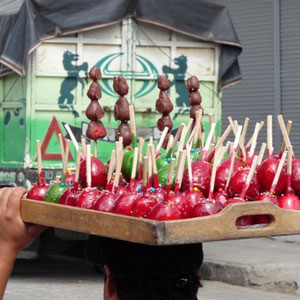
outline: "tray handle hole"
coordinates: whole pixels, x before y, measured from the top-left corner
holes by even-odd
[[[258,214],[256,215],[244,215],[237,218],[235,223],[237,228],[240,229],[253,229],[269,227],[271,224],[275,222],[275,218],[273,215],[267,214]]]

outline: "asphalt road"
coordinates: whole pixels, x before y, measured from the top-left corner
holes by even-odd
[[[49,299],[62,300],[75,299],[103,300],[103,274],[97,273],[93,267],[86,264],[81,261],[68,260],[64,259],[17,260],[13,273],[9,281],[4,299],[7,300],[21,300]],[[239,299],[248,300],[258,299],[269,300],[280,300],[299,299],[299,296],[271,293],[249,288],[234,286],[220,282],[208,281],[202,281],[204,287],[199,289],[198,299],[213,300],[241,300]]]

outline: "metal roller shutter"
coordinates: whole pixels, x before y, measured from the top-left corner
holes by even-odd
[[[223,129],[227,124],[227,116],[231,115],[233,119],[237,119],[240,124],[244,122],[245,117],[249,117],[250,120],[247,137],[252,135],[256,122],[262,120],[266,122],[266,114],[274,114],[274,52],[273,48],[274,44],[273,29],[273,0],[254,0],[250,1],[228,0],[211,0],[214,2],[227,6],[241,43],[243,47],[243,51],[239,58],[243,78],[240,83],[232,87],[226,88],[223,93],[222,102],[222,109]],[[263,141],[266,141],[266,127],[265,125],[259,136],[257,147],[257,152]]]
[[[281,104],[282,112],[286,120],[292,120],[293,124],[291,132],[291,140],[296,154],[299,156],[300,152],[300,51],[299,53],[300,45],[299,33],[300,25],[300,21],[299,17],[300,9],[300,1],[285,0],[280,3],[281,13],[281,28],[280,30],[281,36]]]

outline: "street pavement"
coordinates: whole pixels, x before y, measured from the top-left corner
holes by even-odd
[[[300,249],[299,238],[294,241],[290,238],[268,238],[248,239],[232,241],[212,242],[204,244],[204,263],[201,269],[204,279],[215,280],[237,285],[255,287],[263,290],[294,294],[298,294],[298,299],[300,299]]]
[[[17,261],[11,277],[9,281],[4,299],[7,300],[26,300],[45,299],[66,300],[70,299],[74,300],[79,299],[103,300],[103,275],[96,271],[94,267],[88,265],[81,261],[68,260],[64,257],[60,259],[19,260]],[[221,299],[224,300],[251,300],[256,299],[269,300],[280,300],[299,299],[299,296],[267,292],[255,289],[232,285],[225,283],[213,281],[202,281],[203,287],[199,289],[198,299],[217,300]]]

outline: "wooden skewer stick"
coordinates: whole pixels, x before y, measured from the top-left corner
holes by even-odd
[[[243,126],[243,130],[241,136],[241,140],[243,144],[244,144],[247,131],[249,122],[249,118],[245,118],[245,120]]]
[[[273,193],[275,190],[277,184],[283,167],[287,156],[287,151],[285,151],[282,156],[279,163],[274,177],[272,183],[270,190],[270,193]]]
[[[174,191],[177,192],[179,192],[181,186],[183,174],[185,161],[186,157],[186,150],[180,150],[178,157],[177,170],[176,169],[175,186]]]
[[[64,158],[63,163],[63,174],[66,174],[67,170],[68,158],[69,158],[70,146],[71,141],[69,140],[66,141],[66,146]]]
[[[236,155],[238,148],[238,142],[239,144],[242,128],[242,126],[238,126],[237,131],[234,142],[232,146],[232,150],[230,154],[230,164],[229,171],[225,187],[225,192],[227,192],[229,185],[230,180],[234,169],[234,164],[236,156]]]
[[[292,147],[288,147],[288,158],[287,169],[287,173],[290,177],[292,174],[292,164],[293,156],[292,158],[293,154],[292,156],[293,150],[292,152]]]
[[[183,146],[185,138],[187,134],[187,129],[186,125],[184,125],[182,131],[178,144],[177,155],[179,152],[179,151],[183,149]]]
[[[187,144],[191,144],[195,139],[196,130],[196,126],[195,126],[192,131],[188,139]]]
[[[166,191],[169,193],[171,189],[173,178],[175,163],[175,158],[172,158],[170,164],[169,173],[168,171],[168,176],[166,184]]]
[[[151,188],[152,186],[152,170],[153,170],[151,154],[151,145],[153,145],[151,142],[151,144],[149,143],[147,147],[148,164],[148,188]]]
[[[112,175],[115,169],[116,163],[116,150],[112,150],[111,155],[110,161],[109,164],[108,175],[107,180],[107,184],[109,184],[112,178]]]
[[[202,132],[201,135],[201,147],[204,148],[205,144],[205,132]]]
[[[252,136],[249,140],[246,146],[246,149],[248,149],[251,145],[253,138],[253,134]],[[258,132],[259,133],[264,125],[264,121],[261,121],[260,124]]]
[[[266,147],[266,143],[262,143],[260,151],[258,156],[258,160],[257,165],[260,166],[262,162],[264,155]]]
[[[245,161],[247,158],[247,156],[244,144],[240,139],[239,141],[239,145],[242,152],[243,158]],[[234,124],[231,115],[230,117],[229,115],[228,120],[232,128],[232,130],[236,136],[237,130],[237,129]]]
[[[232,129],[231,125],[228,125],[228,126],[222,135],[219,139],[216,145],[216,149],[220,147],[221,145],[222,144],[223,144],[225,140],[231,131]]]
[[[286,147],[290,147],[292,146],[288,135],[287,130],[285,126],[284,121],[282,115],[279,115],[277,116],[281,131],[286,145]],[[293,155],[294,157],[294,152]]]
[[[159,141],[157,145],[155,153],[155,157],[157,157],[157,155],[158,155],[161,148],[168,132],[169,130],[168,126],[167,128],[166,126],[163,131]]]
[[[136,135],[136,130],[135,115],[134,109],[133,105],[129,105],[130,122],[131,132],[135,137]]]
[[[118,154],[118,160],[117,158],[116,168],[114,184],[114,188],[116,188],[119,184],[119,183],[121,172],[122,165],[124,153],[123,148]]]
[[[139,150],[138,147],[135,147],[134,150],[134,155],[132,169],[131,174],[130,185],[130,189],[132,193],[134,190],[135,181],[136,175],[137,166],[138,158],[138,154]]]
[[[87,186],[89,188],[91,188],[91,145],[89,145],[91,144],[87,145],[87,149],[86,164],[86,170]]]
[[[40,175],[42,171],[42,162],[41,147],[40,140],[36,140],[37,157],[38,175]]]
[[[206,160],[208,151],[209,150],[213,135],[215,131],[215,129],[216,123],[212,123],[211,125],[209,134],[204,147],[203,153],[201,159],[202,161]]]
[[[272,157],[273,151],[273,126],[272,115],[268,115],[267,118],[267,144],[268,158],[270,159]]]
[[[210,125],[211,126],[214,121],[214,117],[213,113],[209,113],[208,116],[209,121]],[[214,132],[212,139],[212,143],[215,144],[216,142],[216,137]]]
[[[121,136],[119,136],[119,151],[122,151],[123,149],[123,137]]]
[[[166,149],[167,154],[169,150],[170,149],[172,144],[174,140],[174,136],[172,135],[170,135]]]
[[[195,116],[197,117],[195,118],[196,120],[194,128],[195,131],[193,139],[194,144],[198,144],[197,143],[199,139],[199,127],[201,126],[200,121],[200,111],[196,111]],[[188,142],[190,142],[189,140]]]
[[[212,171],[210,183],[209,197],[209,200],[211,200],[213,199],[213,195],[215,183],[215,180],[217,168],[219,165],[221,161],[223,156],[222,153],[224,151],[223,147],[220,147],[216,152],[214,158],[213,166]]]
[[[147,186],[148,178],[148,156],[145,156],[144,159],[143,175],[143,186],[145,187]]]
[[[289,136],[290,132],[292,125],[292,121],[289,120],[287,123],[286,128],[287,133]],[[285,151],[286,147],[285,141],[283,140],[280,152],[281,154]]]
[[[159,186],[158,175],[156,160],[155,154],[154,145],[151,145],[150,147],[152,163],[153,173],[153,178],[154,188],[158,188]]]
[[[65,124],[64,126],[68,133],[71,139],[73,144],[75,147],[76,151],[78,151],[79,146],[75,137],[69,125],[70,124]]]
[[[97,150],[97,140],[94,140],[94,156],[96,159],[98,155],[97,152],[98,148]]]
[[[187,162],[188,168],[189,184],[189,190],[192,191],[193,191],[193,181],[192,170],[191,155],[190,157],[191,149],[191,145],[189,144],[188,143],[186,147],[187,153],[186,151],[187,155]]]
[[[139,147],[138,145],[139,151],[138,150],[139,154],[139,160],[138,179],[141,180],[142,180],[143,176],[143,169],[142,165],[143,157],[143,147],[145,142],[144,138],[140,137],[139,138]]]
[[[260,123],[256,123],[255,129],[253,135],[253,137],[249,153],[249,157],[252,157],[255,151],[255,150],[257,143],[258,134],[260,125]]]
[[[65,153],[63,141],[62,134],[60,133],[59,132],[58,137],[60,146],[60,150],[62,159],[62,163],[64,161],[64,157]]]
[[[203,111],[204,110],[200,109],[197,111],[199,112],[198,127],[198,132],[195,133],[196,148],[197,146],[201,146],[199,145],[201,138],[202,140],[202,125]],[[197,122],[197,119],[196,120]]]
[[[251,182],[252,179],[255,173],[258,159],[258,155],[254,155],[254,157],[248,174],[245,185],[241,193],[240,198],[244,199]]]
[[[86,139],[83,137],[81,137],[82,150],[81,152],[85,157],[86,155]]]
[[[169,158],[172,154],[179,139],[181,135],[183,129],[185,125],[185,124],[182,123],[179,127],[176,133],[172,144],[169,150],[168,154]]]
[[[82,149],[83,148],[79,147],[77,153],[76,167],[75,174],[75,183],[78,183],[79,179],[80,168],[81,156]]]

